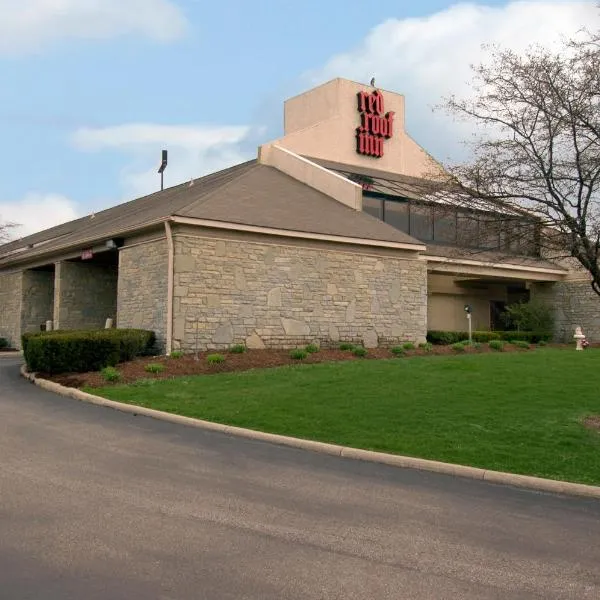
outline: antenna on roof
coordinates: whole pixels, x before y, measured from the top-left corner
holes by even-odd
[[[166,150],[162,150],[162,157],[161,164],[159,168],[158,172],[161,176],[161,191],[164,190],[164,171],[165,171],[168,164],[168,151]]]

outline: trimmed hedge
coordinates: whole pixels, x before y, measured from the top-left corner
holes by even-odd
[[[8,348],[9,344],[7,339],[5,338],[0,337],[0,350],[2,350]]]
[[[29,371],[56,374],[68,372],[79,372],[98,371],[102,368],[131,360],[138,356],[150,353],[155,343],[155,333],[150,331],[127,329],[105,329],[101,330],[43,332],[32,334],[24,334],[22,341],[25,360]]]
[[[472,331],[473,342],[484,343],[488,343],[493,340],[512,341],[514,340],[525,341],[529,343],[537,343],[541,341],[550,341],[553,334],[546,332],[528,332],[506,331]],[[451,345],[468,339],[468,332],[464,331],[444,331],[432,330],[427,332],[427,341],[435,345]]]

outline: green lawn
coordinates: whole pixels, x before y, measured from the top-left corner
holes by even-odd
[[[528,353],[504,353],[347,362],[183,378],[87,391],[115,400],[222,423],[304,438],[485,468],[600,485],[600,432],[585,429],[580,422],[587,416],[600,413],[600,349],[577,352],[573,350],[539,349]]]

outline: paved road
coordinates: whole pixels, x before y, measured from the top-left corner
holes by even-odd
[[[600,599],[600,502],[538,494],[472,481],[351,461],[167,424],[53,396],[19,379],[16,360],[0,359],[0,599],[5,600],[237,600],[506,599],[511,598]]]

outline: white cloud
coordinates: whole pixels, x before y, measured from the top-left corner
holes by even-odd
[[[311,86],[335,77],[343,77],[366,82],[375,75],[377,86],[405,94],[407,109],[406,119],[408,132],[433,155],[442,160],[461,153],[457,140],[466,138],[472,132],[468,125],[451,122],[449,118],[440,113],[432,114],[432,108],[445,97],[455,94],[459,96],[469,94],[470,65],[486,59],[481,44],[496,44],[522,52],[532,43],[550,47],[560,41],[561,36],[571,36],[584,27],[596,29],[600,23],[600,13],[595,2],[567,1],[531,1],[527,2],[513,2],[501,7],[492,7],[470,3],[462,3],[426,17],[388,20],[373,29],[357,47],[350,51],[333,57],[323,68],[307,74],[305,78]]]
[[[141,35],[163,42],[179,38],[186,32],[187,22],[183,14],[175,4],[169,0],[0,0],[0,55],[14,55],[28,53],[38,50],[60,39],[105,39],[125,35]]]
[[[121,173],[122,184],[126,198],[136,197],[156,191],[159,184],[159,176],[157,172],[162,149],[169,149],[169,164],[165,174],[165,186],[170,186],[234,165],[251,157],[241,148],[251,131],[249,126],[172,126],[156,124],[124,124],[124,125],[102,128],[83,128],[75,132],[72,137],[73,144],[81,150],[88,151],[117,150],[127,155],[127,162]]]
[[[19,201],[0,201],[0,223],[14,223],[19,225],[8,232],[11,239],[20,238],[72,220],[79,216],[74,202],[59,194],[51,194],[29,193]]]

